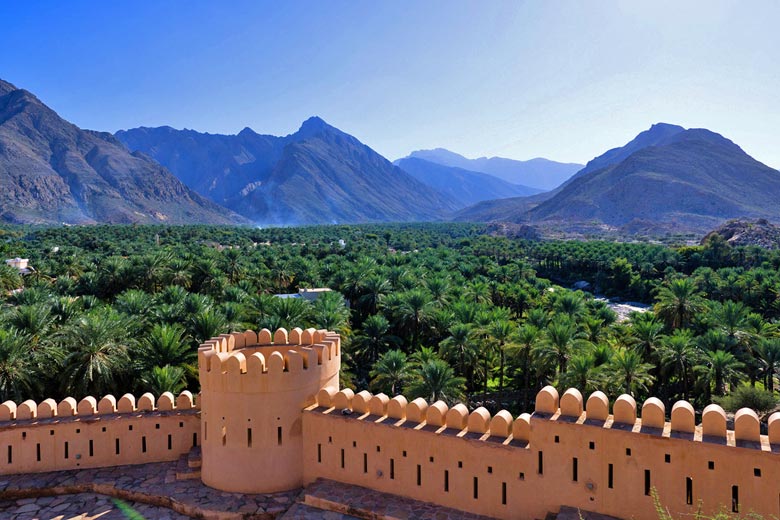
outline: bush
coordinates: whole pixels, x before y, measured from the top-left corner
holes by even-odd
[[[740,386],[730,394],[717,400],[720,405],[728,411],[733,412],[745,407],[750,408],[761,414],[773,409],[777,404],[778,400],[773,393],[759,388],[748,386]]]

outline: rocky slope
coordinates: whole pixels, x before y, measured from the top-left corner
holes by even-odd
[[[142,151],[159,161],[201,194],[236,211],[260,225],[287,225],[397,221],[423,221],[440,219],[459,207],[456,201],[420,182],[353,137],[329,125],[319,118],[313,117],[304,122],[298,132],[284,137],[261,135],[247,129],[236,135],[214,135],[167,128],[141,128],[118,132],[116,136],[131,149]]]
[[[769,222],[765,219],[758,219],[754,221],[737,219],[730,221],[717,228],[709,233],[702,239],[701,243],[704,244],[714,235],[719,235],[728,243],[733,246],[756,246],[771,249],[780,249],[780,227]]]
[[[780,208],[776,202],[780,197],[780,173],[750,157],[734,143],[720,135],[704,129],[691,129],[676,133],[650,146],[639,149],[617,163],[585,173],[573,180],[556,195],[528,212],[528,219],[535,222],[598,222],[617,227],[632,225],[638,221],[666,224],[676,231],[705,232],[726,219],[742,217],[757,217],[772,218],[780,216]]]
[[[108,223],[237,223],[243,219],[196,194],[160,165],[141,154],[132,154],[110,134],[84,130],[66,121],[29,92],[0,79],[0,221],[16,223],[61,223],[80,224],[101,222]]]
[[[674,232],[704,233],[728,219],[743,217],[774,219],[780,217],[780,207],[776,202],[780,196],[780,172],[753,159],[734,143],[720,135],[705,129],[686,129],[673,125],[659,124],[640,134],[626,145],[609,151],[590,162],[569,181],[554,191],[528,198],[491,201],[460,211],[456,216],[459,220],[529,222],[542,226],[611,229],[627,233],[650,229],[653,233]]]

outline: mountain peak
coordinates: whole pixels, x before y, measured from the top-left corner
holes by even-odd
[[[300,127],[299,132],[306,132],[306,133],[324,130],[325,129],[334,128],[329,125],[321,118],[317,116],[312,116],[304,121]]]
[[[0,95],[2,95],[7,94],[16,90],[19,90],[14,85],[1,79],[0,80]]]
[[[238,134],[238,136],[245,137],[258,135],[253,129],[247,126],[247,127],[243,128]]]
[[[684,127],[678,125],[661,122],[657,122],[659,123],[652,124],[649,131],[676,131],[678,132],[686,130]]]

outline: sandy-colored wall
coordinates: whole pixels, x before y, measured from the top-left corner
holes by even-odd
[[[317,392],[325,386],[337,387],[340,364],[340,339],[338,335],[324,331],[294,329],[289,333],[282,328],[271,335],[270,331],[238,333],[214,339],[199,350],[203,444],[202,479],[205,484],[224,491],[251,493],[267,493],[297,488],[303,484],[303,450],[302,409],[312,403]]]
[[[89,397],[78,403],[69,398],[59,403],[49,400],[39,403],[28,401],[19,405],[8,401],[0,406],[0,474],[29,473],[147,463],[175,460],[200,442],[200,421],[190,393],[186,392],[174,400],[171,394],[164,394],[156,404],[152,394],[146,394],[137,401],[132,395],[123,396],[118,402],[110,395],[99,401]]]
[[[732,486],[737,486],[739,512],[757,511],[769,518],[780,516],[780,456],[772,451],[780,450],[780,417],[771,422],[769,437],[758,435],[756,416],[737,416],[737,431],[726,432],[723,410],[709,410],[704,428],[693,423],[692,408],[676,407],[672,422],[664,422],[664,409],[654,408],[656,399],[644,408],[646,425],[627,412],[625,398],[617,415],[609,415],[606,398],[589,406],[587,414],[581,397],[569,392],[560,408],[556,392],[552,403],[538,402],[536,414],[513,419],[504,411],[491,418],[483,408],[469,414],[462,405],[449,409],[441,402],[429,407],[420,401],[407,404],[405,399],[344,392],[318,395],[321,406],[308,408],[303,417],[305,482],[322,477],[498,518],[541,518],[565,505],[624,518],[656,520],[652,497],[645,495],[645,471],[649,469],[650,487],[656,489],[664,505],[676,516],[701,510],[711,513],[723,507],[732,510]],[[344,416],[343,409],[358,410]]]

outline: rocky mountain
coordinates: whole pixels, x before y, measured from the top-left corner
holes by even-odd
[[[780,218],[780,208],[776,202],[780,196],[780,172],[753,159],[734,143],[720,135],[705,129],[691,129],[674,133],[648,146],[637,150],[615,163],[580,175],[553,197],[529,211],[527,215],[530,221],[583,222],[596,221],[613,227],[634,226],[642,222],[664,225],[676,231],[704,232],[730,218],[751,217]]]
[[[483,157],[475,159],[470,159],[458,154],[442,148],[438,148],[430,150],[420,150],[412,152],[407,158],[416,158],[443,165],[492,175],[510,183],[532,187],[540,191],[552,190],[564,182],[582,168],[582,164],[570,163],[561,163],[542,158],[536,158],[525,161],[521,161],[498,157]]]
[[[727,222],[709,233],[702,239],[701,244],[706,244],[713,236],[718,235],[722,237],[727,243],[733,246],[756,246],[771,249],[780,249],[780,227],[769,222],[765,219],[750,220],[736,219]]]
[[[238,212],[256,223],[277,225],[364,222],[437,220],[460,206],[456,201],[417,180],[353,137],[329,125],[316,116],[303,123],[296,133],[282,137],[260,135],[247,128],[237,135],[215,135],[168,128],[141,128],[118,132],[115,136],[129,148],[149,155],[161,163],[201,194]]]
[[[416,158],[404,158],[393,163],[419,181],[444,194],[454,200],[463,208],[485,200],[498,199],[536,194],[541,191],[527,186],[513,184],[488,174],[443,165]]]
[[[80,224],[101,222],[107,223],[237,223],[244,219],[194,193],[162,166],[142,154],[132,154],[110,134],[83,130],[63,119],[29,92],[0,79],[0,221],[16,223],[63,223]]]
[[[743,217],[780,219],[780,208],[775,202],[780,196],[780,172],[753,159],[734,143],[720,135],[705,129],[684,129],[676,125],[657,124],[622,147],[611,150],[591,161],[569,181],[555,191],[532,197],[483,202],[479,205],[461,210],[455,217],[460,220],[527,222],[543,225],[580,228],[585,225],[629,232],[643,230],[704,233],[727,219]]]

